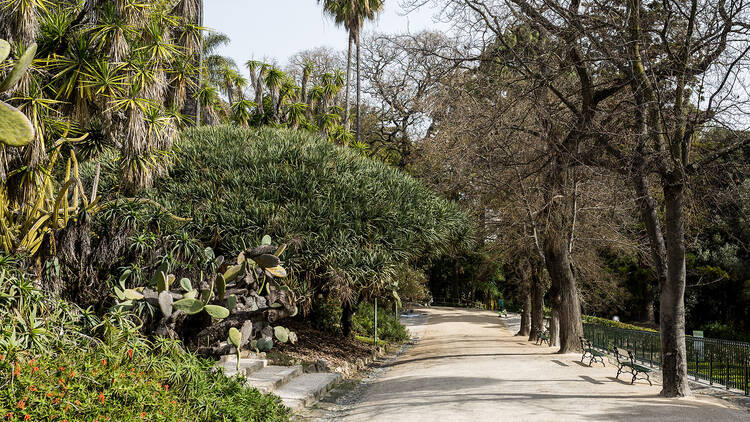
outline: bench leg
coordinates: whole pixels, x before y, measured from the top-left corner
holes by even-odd
[[[633,375],[631,383],[631,385],[633,385],[637,377],[637,372],[634,372]]]
[[[619,376],[622,372],[622,366],[618,366],[618,370],[617,372],[616,379],[619,379]]]

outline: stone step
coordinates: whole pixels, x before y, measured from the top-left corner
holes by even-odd
[[[335,386],[341,378],[341,375],[336,373],[308,373],[299,376],[291,380],[286,384],[274,391],[274,394],[280,397],[285,405],[293,410],[308,406],[314,403]]]
[[[300,376],[303,372],[303,367],[298,365],[289,367],[285,366],[268,366],[252,373],[247,376],[247,384],[252,387],[257,388],[259,391],[269,393],[274,391],[284,385],[292,379]]]
[[[240,358],[240,366],[239,373],[245,376],[248,376],[257,371],[261,370],[267,366],[267,361],[260,359]],[[233,376],[238,373],[236,364],[237,360],[236,356],[230,355],[225,355],[220,358],[218,365],[223,368],[225,375],[229,377]]]

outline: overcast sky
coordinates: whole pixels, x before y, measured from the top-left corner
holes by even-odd
[[[231,38],[231,44],[220,53],[232,57],[240,67],[250,58],[276,60],[283,66],[288,58],[296,52],[320,46],[326,46],[341,50],[347,49],[347,36],[344,29],[336,27],[331,19],[323,14],[321,7],[316,0],[206,0],[204,26],[226,34]],[[365,32],[403,33],[408,31],[414,33],[426,29],[434,29],[438,26],[433,21],[434,10],[426,7],[405,15],[399,4],[400,0],[385,0],[385,9],[376,21],[365,23]]]

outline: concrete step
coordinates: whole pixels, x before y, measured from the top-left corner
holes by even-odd
[[[279,396],[284,404],[294,410],[309,406],[321,398],[327,392],[335,386],[341,378],[341,375],[336,373],[307,373],[299,376],[291,380],[286,384],[274,391],[275,395]]]
[[[252,373],[247,376],[247,384],[252,387],[256,388],[262,392],[273,392],[294,378],[303,374],[303,367],[298,365],[289,367],[285,366],[268,366]]]
[[[257,371],[261,370],[267,366],[267,360],[245,358],[241,358],[240,361],[239,373],[245,376],[248,376]],[[233,355],[225,355],[220,358],[218,365],[223,368],[225,375],[229,377],[233,376],[238,373],[236,364],[237,360],[237,357]]]

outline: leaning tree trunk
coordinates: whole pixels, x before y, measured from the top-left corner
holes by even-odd
[[[348,46],[347,60],[346,83],[345,103],[344,114],[344,127],[348,132],[350,125],[350,102],[351,80],[352,54],[352,49],[354,40],[351,31],[349,35]]]
[[[663,182],[664,186],[667,263],[667,278],[660,288],[660,335],[662,350],[661,362],[662,366],[663,384],[661,395],[667,397],[681,397],[690,395],[690,390],[688,384],[686,346],[685,341],[685,314],[684,297],[686,282],[686,257],[684,235],[684,188],[682,174],[669,174]]]
[[[583,336],[581,312],[575,276],[572,271],[571,262],[567,239],[560,232],[552,231],[547,234],[544,247],[547,269],[552,282],[552,289],[555,293],[555,303],[559,318],[559,325],[560,349],[558,353],[562,354],[580,351],[580,345],[579,336]]]
[[[529,340],[535,340],[538,334],[544,330],[544,297],[545,289],[542,271],[534,270],[532,274],[531,287],[531,325],[529,333]]]
[[[524,283],[526,284],[523,289],[523,304],[521,316],[521,323],[520,328],[516,336],[528,336],[530,332],[531,320],[531,312],[532,302],[531,293],[528,284]]]

